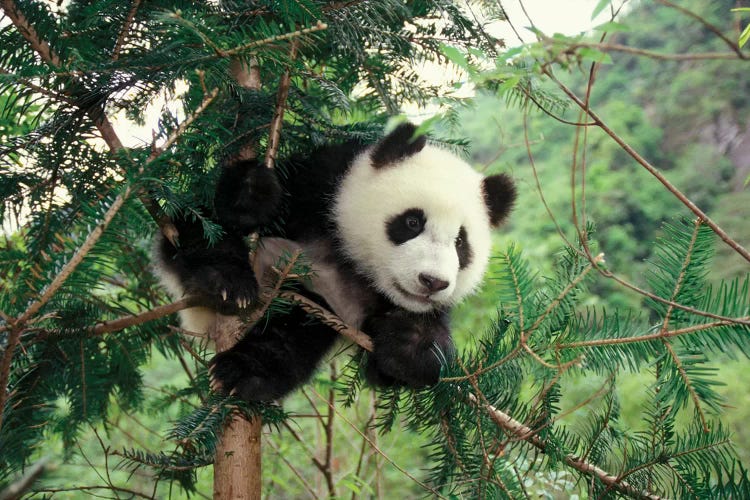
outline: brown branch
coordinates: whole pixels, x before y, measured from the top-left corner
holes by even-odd
[[[728,235],[725,231],[674,185],[653,165],[641,155],[610,127],[569,88],[554,75],[546,66],[542,71],[578,106],[582,109],[597,123],[598,127],[617,143],[622,149],[653,176],[684,205],[708,226],[729,246],[750,263],[750,252]]]
[[[133,0],[130,10],[121,30],[113,50],[112,59],[114,61],[118,60],[121,50],[130,31],[132,24],[140,5],[141,0]]]
[[[98,335],[119,331],[126,328],[149,322],[185,309],[199,305],[198,299],[194,297],[187,297],[175,302],[151,309],[142,313],[131,315],[108,321],[104,321],[96,324],[91,330],[91,334]]]
[[[372,341],[368,335],[346,324],[336,315],[321,306],[301,295],[294,292],[286,292],[279,293],[279,297],[296,303],[306,312],[316,317],[321,320],[323,324],[332,328],[338,333],[366,350],[371,352],[373,349],[373,345]]]
[[[719,38],[730,48],[735,52],[740,59],[747,59],[747,57],[740,49],[738,44],[724,35],[719,28],[710,23],[703,17],[681,6],[675,4],[668,0],[657,0],[658,3],[674,9],[689,17],[693,18]]]
[[[61,62],[59,56],[53,51],[48,42],[41,38],[33,26],[32,26],[13,0],[2,0],[1,4],[4,12],[11,21],[22,36],[28,41],[35,52],[37,52],[44,61],[56,67],[61,67]]]
[[[267,168],[273,168],[277,155],[280,144],[282,124],[291,81],[291,71],[287,67],[280,80],[275,111],[270,127],[268,143],[265,159],[265,164]],[[290,61],[295,61],[297,54],[297,44],[295,39],[291,42],[290,57]]]
[[[651,59],[660,60],[684,61],[703,60],[747,60],[743,53],[739,55],[735,52],[713,52],[691,53],[678,54],[674,53],[665,53],[632,47],[626,45],[610,43],[582,42],[578,41],[567,46],[569,50],[574,50],[580,48],[591,48],[605,52],[619,52],[639,56],[643,56]]]

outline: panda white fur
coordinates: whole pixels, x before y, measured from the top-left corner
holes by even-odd
[[[257,276],[284,251],[302,250],[315,275],[301,293],[330,308],[346,322],[372,336],[374,348],[367,361],[366,377],[374,385],[418,388],[436,383],[441,366],[454,352],[449,327],[449,309],[478,287],[489,259],[492,227],[497,227],[510,212],[516,195],[512,180],[503,174],[485,177],[451,153],[427,144],[424,137],[414,137],[415,125],[404,123],[373,146],[352,142],[324,147],[286,164],[281,175],[253,161],[224,166],[215,196],[215,215],[227,233],[217,245],[209,246],[197,221],[175,220],[181,236],[179,249],[161,237],[155,252],[156,268],[164,285],[176,299],[185,294],[200,296],[206,306],[182,312],[183,328],[204,332],[213,321],[215,312],[235,314],[258,298]],[[295,307],[287,313],[274,315],[255,325],[235,347],[216,356],[212,362],[213,376],[226,389],[250,401],[278,399],[307,380],[338,337],[335,331]],[[260,229],[263,235],[256,270],[251,269],[243,236]]]

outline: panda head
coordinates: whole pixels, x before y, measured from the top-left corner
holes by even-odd
[[[367,149],[357,157],[340,183],[334,200],[333,215],[342,249],[360,273],[368,277],[377,289],[394,303],[410,311],[423,312],[451,306],[473,291],[481,281],[489,259],[491,243],[491,229],[501,224],[512,208],[516,193],[512,180],[505,175],[483,176],[466,163],[449,152],[427,144],[424,136],[414,138],[416,127],[408,123],[400,126],[379,142]]]

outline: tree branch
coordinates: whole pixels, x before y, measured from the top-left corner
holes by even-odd
[[[615,491],[635,497],[651,500],[660,500],[661,497],[646,491],[641,491],[600,468],[577,457],[566,455],[563,459],[567,465],[584,474],[594,477]],[[493,422],[506,432],[529,443],[541,451],[546,452],[547,443],[536,435],[535,431],[488,403],[480,403],[475,395],[470,394],[469,398],[472,403],[478,406],[482,406],[488,413]]]
[[[113,50],[112,59],[114,61],[118,60],[122,48],[129,33],[133,21],[140,6],[141,0],[133,0],[131,8],[121,30]]]
[[[684,205],[708,226],[729,246],[750,263],[750,252],[728,235],[725,231],[674,185],[653,165],[643,157],[610,127],[567,86],[556,77],[547,67],[543,67],[542,72],[550,78],[578,106],[591,118],[596,122],[598,127],[614,140],[622,149],[653,176]]]
[[[276,108],[270,127],[268,143],[265,159],[265,164],[267,168],[273,168],[276,159],[281,137],[281,130],[291,81],[290,70],[288,67],[281,77],[278,90]],[[297,50],[297,44],[295,39],[291,42],[290,59],[292,61],[296,60]]]

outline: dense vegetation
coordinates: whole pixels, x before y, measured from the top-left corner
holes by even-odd
[[[13,229],[0,248],[0,392],[0,489],[11,484],[55,496],[87,492],[154,498],[208,495],[217,433],[239,402],[210,393],[205,362],[211,355],[204,343],[176,333],[169,316],[112,330],[105,322],[146,312],[168,302],[147,268],[150,234],[159,228],[169,232],[168,216],[187,211],[204,220],[207,233],[220,237],[208,215],[197,210],[210,196],[218,162],[225,154],[267,153],[273,161],[322,141],[375,136],[384,122],[410,102],[442,104],[440,119],[428,122],[436,140],[469,150],[479,169],[512,172],[523,192],[509,226],[498,236],[496,257],[483,292],[463,305],[454,323],[464,349],[434,391],[372,391],[362,387],[349,348],[333,358],[312,384],[279,407],[243,408],[264,415],[264,493],[274,496],[457,495],[466,497],[583,496],[741,497],[750,495],[746,473],[750,436],[744,427],[750,314],[749,264],[645,169],[607,130],[661,172],[742,247],[750,245],[748,177],[750,170],[748,63],[734,41],[739,34],[734,15],[719,2],[634,2],[625,13],[587,37],[541,36],[538,44],[506,49],[453,2],[143,2],[71,2],[56,10],[45,3],[4,1],[0,31],[1,135],[0,186],[3,224]],[[124,148],[108,119],[119,111],[141,121],[147,104],[163,94],[183,107],[164,108],[153,145]],[[463,100],[420,80],[414,61],[452,62],[477,89],[477,96]],[[258,84],[238,85],[237,61],[259,70]],[[502,17],[492,2],[479,2],[489,17]],[[583,110],[565,90],[589,101]],[[36,483],[19,480],[24,469]]]

